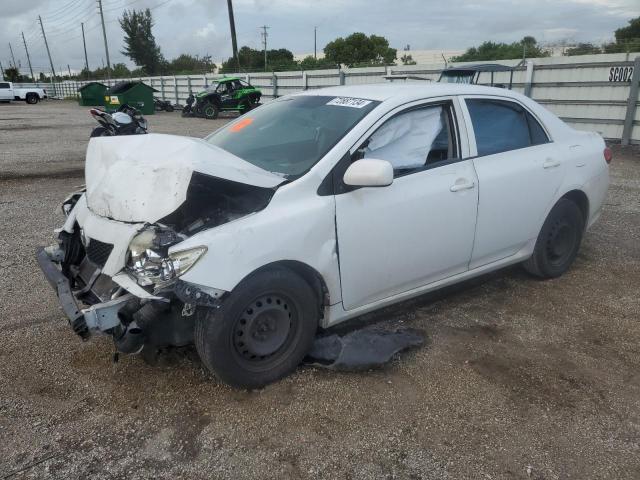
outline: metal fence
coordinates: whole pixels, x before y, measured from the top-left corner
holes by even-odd
[[[517,60],[503,61],[499,63],[516,67],[513,78],[513,89],[529,96],[556,114],[569,124],[578,129],[596,131],[609,140],[640,144],[640,114],[638,92],[640,80],[640,53],[628,54],[607,54],[570,57],[557,57],[530,59],[523,66]],[[239,75],[262,90],[264,98],[273,98],[304,90],[331,86],[382,83],[388,81],[385,77],[392,75],[410,75],[436,81],[445,64],[376,67],[307,71],[248,73]],[[198,75],[143,77],[116,79],[101,82],[110,85],[123,81],[140,80],[158,90],[158,97],[182,106],[190,93],[201,91],[223,75]],[[88,82],[65,81],[58,83],[41,83],[52,98],[74,98],[78,96],[77,89]],[[509,84],[509,72],[495,72],[493,82]],[[482,73],[479,78],[480,85],[490,83],[490,73]]]

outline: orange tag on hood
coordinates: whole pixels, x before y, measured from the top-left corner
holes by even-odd
[[[243,129],[247,126],[253,123],[253,118],[247,117],[249,118],[244,118],[240,120],[229,129],[233,132],[237,132]]]

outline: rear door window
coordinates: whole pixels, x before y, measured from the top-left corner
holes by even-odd
[[[0,88],[3,89],[8,89],[10,88],[10,84],[8,83],[0,83]]]
[[[475,135],[478,156],[485,156],[528,147],[536,143],[532,142],[532,135],[527,117],[528,113],[520,106],[512,102],[489,99],[465,99],[469,111]],[[535,136],[539,143],[546,143],[546,135],[543,130],[545,141],[541,141],[540,131],[536,131]],[[536,126],[541,130],[540,125]]]

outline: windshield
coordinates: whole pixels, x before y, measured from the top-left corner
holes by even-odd
[[[320,96],[302,95],[278,99],[249,112],[206,138],[207,141],[265,170],[282,174],[288,177],[295,177],[303,175],[314,165],[352,128],[374,108],[379,102],[348,97]]]

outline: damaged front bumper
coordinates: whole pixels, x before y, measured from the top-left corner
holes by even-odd
[[[165,251],[166,257],[150,253],[154,257],[147,264],[141,261],[142,253],[132,251],[131,246],[140,244],[138,236],[145,231],[152,241],[167,240],[166,231],[149,224],[129,224],[96,215],[87,208],[85,195],[78,191],[62,208],[68,219],[58,233],[57,245],[37,248],[36,258],[41,269],[57,295],[61,306],[74,332],[85,340],[94,332],[112,335],[119,350],[128,353],[139,351],[140,341],[157,346],[181,346],[193,342],[194,313],[197,307],[217,308],[227,292],[210,287],[191,283],[176,277],[186,268],[184,255],[179,252],[173,256]],[[171,266],[170,273],[176,274],[165,278],[157,275],[157,265],[166,266]],[[136,341],[129,341],[135,331]]]
[[[37,261],[46,278],[56,292],[62,309],[67,317],[74,332],[84,339],[90,337],[90,331],[95,330],[106,332],[120,325],[119,311],[129,302],[137,298],[133,295],[128,293],[102,303],[95,304],[83,309],[79,306],[72,290],[70,281],[57,266],[47,249],[43,247],[38,247],[36,255]]]
[[[192,317],[196,307],[218,308],[225,292],[179,280],[156,295],[147,292],[125,273],[118,274],[111,278],[101,273],[100,269],[90,264],[89,271],[83,274],[82,270],[86,260],[81,265],[75,275],[66,276],[60,266],[62,253],[55,246],[38,248],[36,254],[37,261],[46,278],[57,294],[61,308],[67,317],[72,330],[83,339],[88,339],[94,331],[113,335],[118,350],[125,353],[137,352],[145,340],[156,346],[175,345],[179,346],[193,342],[193,321],[186,318]],[[108,281],[111,291],[115,291],[111,297],[104,297],[104,285]],[[135,330],[137,339],[133,347],[130,337]],[[141,319],[139,313],[144,309],[145,313]],[[89,306],[86,302],[95,302]]]

